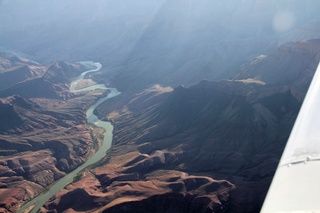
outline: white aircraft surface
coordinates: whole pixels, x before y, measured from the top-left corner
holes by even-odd
[[[320,64],[316,71],[300,111],[288,141],[269,190],[261,211],[263,213],[294,212],[294,213],[305,212],[315,213],[320,212]]]

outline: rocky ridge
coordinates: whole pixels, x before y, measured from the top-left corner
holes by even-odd
[[[48,66],[31,64],[25,59],[14,60],[8,56],[5,60],[0,60],[5,70],[0,76],[1,80],[8,80],[6,74],[12,72],[11,79],[13,84],[6,89],[1,89],[0,109],[0,212],[15,212],[21,204],[39,194],[51,184],[80,165],[84,160],[94,152],[92,136],[98,136],[102,131],[86,126],[86,109],[101,95],[101,91],[94,92],[89,95],[73,95],[68,90],[70,80],[79,74],[85,68],[81,65],[58,61]],[[34,76],[30,75],[16,76],[21,68],[29,72],[25,73],[36,73]]]
[[[232,80],[216,82],[205,81],[188,88],[181,86],[172,91],[163,89],[150,89],[127,98],[125,94],[99,107],[97,111],[102,117],[107,112],[107,117],[115,123],[114,142],[108,164],[99,167],[79,181],[57,194],[55,198],[46,205],[46,210],[79,211],[144,212],[148,210],[166,212],[225,212],[258,212],[261,206],[300,107],[307,87],[315,70],[320,50],[316,48],[317,42],[313,40],[304,45],[305,41],[287,44],[267,56],[256,59],[244,66],[239,75]],[[73,201],[73,195],[81,191],[85,198],[80,205]],[[270,77],[270,68],[276,69],[273,81]],[[219,183],[209,190],[207,184],[211,185],[217,179]],[[126,100],[127,105],[119,109],[119,105]],[[193,208],[195,200],[201,209]],[[286,75],[292,80],[280,80]],[[157,189],[156,195],[153,189]],[[174,203],[169,200],[178,201]],[[188,210],[184,206],[188,206]]]
[[[15,95],[19,95],[28,98],[40,98],[63,99],[68,99],[75,96],[69,92],[68,84],[71,80],[79,71],[84,69],[83,65],[77,64],[72,64],[60,61],[57,61],[48,66],[31,66],[25,65],[21,67],[16,68],[2,74],[1,77],[2,81],[7,82],[6,87],[0,90],[0,97],[5,97]]]

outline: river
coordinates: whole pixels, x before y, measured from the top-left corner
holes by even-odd
[[[100,104],[105,101],[111,98],[120,94],[115,88],[108,88],[103,84],[99,84],[80,89],[79,90],[75,89],[76,85],[83,80],[86,74],[99,71],[102,67],[101,63],[89,61],[79,62],[79,63],[96,68],[88,70],[84,72],[73,81],[70,86],[70,92],[74,93],[79,92],[91,91],[97,89],[110,90],[110,93],[106,96],[100,99],[96,102],[87,110],[86,114],[88,123],[91,123],[97,126],[105,129],[105,131],[102,145],[99,150],[84,163],[76,169],[50,186],[47,191],[34,198],[22,206],[17,212],[19,213],[28,212],[35,213],[54,195],[60,190],[73,181],[74,178],[83,170],[89,166],[97,162],[106,156],[107,150],[111,147],[113,134],[113,127],[111,123],[106,121],[99,120],[97,116],[93,114],[94,109]]]

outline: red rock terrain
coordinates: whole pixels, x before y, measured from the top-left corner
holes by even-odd
[[[40,193],[51,184],[80,165],[93,151],[93,146],[91,134],[97,135],[98,131],[87,126],[85,111],[102,93],[94,92],[89,95],[75,95],[70,93],[68,89],[71,78],[77,75],[85,68],[79,65],[62,62],[56,62],[48,66],[37,65],[29,62],[25,59],[7,57],[0,59],[0,66],[3,70],[0,80],[13,83],[9,87],[1,90],[0,109],[0,212],[15,212],[23,202],[30,199]]]
[[[42,212],[254,212],[258,212],[273,175],[276,166],[319,59],[318,41],[291,42],[272,53],[280,43],[320,37],[318,0],[302,1],[255,0],[247,1],[232,0],[225,4],[220,1],[146,1],[119,3],[109,1],[83,2],[71,3],[63,0],[58,4],[39,1],[14,3],[6,1],[0,3],[1,46],[25,52],[42,61],[61,59],[76,60],[80,58],[95,58],[103,63],[105,72],[93,74],[93,80],[111,85],[122,91],[122,95],[101,106],[97,111],[102,118],[112,121],[115,126],[113,146],[108,157],[96,168],[84,173],[82,179],[68,186],[47,203]],[[0,54],[0,212],[15,211],[21,202],[40,192],[52,182],[74,168],[90,154],[91,146],[90,130],[85,124],[84,111],[100,93],[95,93],[91,96],[78,96],[68,92],[69,81],[82,69],[78,65],[62,62],[56,62],[45,66],[17,57]],[[281,19],[281,13],[289,13],[288,24],[282,30],[275,26]],[[200,81],[204,79],[221,80],[231,76],[235,78],[218,82]],[[177,88],[173,89],[157,86],[150,88],[154,83]],[[80,86],[93,84],[89,79]]]
[[[300,107],[301,103],[316,67],[319,57],[320,49],[317,45],[317,41],[306,41],[286,44],[273,53],[265,57],[261,57],[244,66],[238,77],[233,80],[215,82],[203,81],[189,88],[181,86],[172,91],[159,85],[134,95],[124,94],[101,105],[96,112],[114,122],[115,128],[113,146],[108,163],[95,169],[80,180],[58,193],[45,207],[50,212],[220,212],[258,212],[261,206]],[[274,78],[269,78],[270,72],[274,74]]]
[[[0,97],[5,97],[13,95],[18,95],[29,98],[46,98],[61,99],[59,98],[67,99],[73,96],[73,94],[69,93],[69,87],[68,85],[72,77],[74,77],[80,73],[78,69],[84,69],[83,65],[75,65],[60,61],[58,61],[47,66],[34,66],[27,65],[10,68],[10,71],[4,72],[1,76],[2,81],[10,84],[6,86],[3,90],[0,90]]]

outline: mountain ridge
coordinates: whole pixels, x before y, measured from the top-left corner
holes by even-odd
[[[189,87],[179,86],[172,90],[154,87],[135,94],[123,94],[111,101],[100,105],[97,110],[98,115],[113,121],[115,126],[113,144],[108,163],[94,169],[92,174],[87,175],[58,194],[54,200],[48,202],[45,207],[48,210],[58,209],[78,211],[82,211],[83,207],[68,201],[80,188],[84,187],[89,207],[96,211],[113,211],[130,212],[130,209],[141,212],[151,208],[151,200],[158,199],[157,203],[168,202],[165,207],[157,207],[165,211],[172,209],[183,212],[183,207],[172,203],[167,200],[173,195],[192,205],[192,200],[185,201],[181,194],[191,194],[204,193],[206,187],[200,186],[197,190],[189,191],[180,190],[193,186],[179,183],[183,176],[207,177],[217,180],[222,180],[234,186],[222,192],[206,191],[208,195],[217,192],[216,197],[205,197],[209,200],[219,199],[221,211],[244,212],[255,212],[259,211],[296,118],[304,96],[304,88],[308,88],[311,78],[310,74],[315,72],[315,65],[320,49],[316,49],[312,54],[299,54],[306,49],[298,49],[301,43],[295,42],[287,46],[295,51],[283,51],[281,47],[268,56],[255,59],[245,65],[238,76],[232,80],[214,81],[204,80],[193,86]],[[268,68],[257,70],[260,75],[258,79],[256,73],[249,71],[261,66],[270,64],[285,76],[293,74],[291,81],[275,83],[268,81]],[[291,61],[305,61],[305,63],[291,63],[300,67],[293,69],[289,66],[284,66],[280,63],[273,64],[272,58],[288,58],[286,65]],[[157,198],[149,189],[149,180],[157,187],[162,187]],[[100,208],[97,200],[93,196],[104,197],[104,202]],[[124,199],[113,195],[119,190],[123,193]],[[144,198],[138,201],[134,198],[138,194]],[[298,81],[302,90],[295,90]],[[93,187],[95,188],[90,196],[89,189]],[[219,204],[215,207],[207,211],[212,212],[214,208],[219,208]],[[300,82],[300,75],[304,76],[304,80]],[[166,177],[159,182],[159,176]],[[300,60],[301,55],[306,57]],[[307,44],[307,49],[312,46]],[[140,186],[145,186],[143,191]],[[293,75],[298,71],[299,75]],[[113,206],[113,200],[117,205]],[[311,43],[318,41],[307,41]],[[200,212],[195,210],[189,212]]]
[[[6,79],[6,73],[12,72],[22,66],[29,68],[28,71],[40,70],[41,75],[30,76],[26,75],[20,76],[11,81],[13,85],[7,89],[1,90],[0,109],[0,212],[16,212],[23,203],[40,194],[51,184],[76,168],[95,152],[94,148],[100,145],[99,137],[102,133],[102,129],[87,126],[85,112],[88,107],[101,96],[103,92],[92,92],[87,95],[71,95],[69,88],[71,79],[80,74],[85,68],[81,65],[58,61],[46,66],[33,64],[31,68],[27,59],[19,59],[17,67],[15,60],[11,62],[4,73],[0,74],[0,78]],[[96,143],[94,146],[94,138],[98,138]],[[11,88],[23,88],[20,90],[15,90]],[[11,57],[5,58],[10,62]]]

